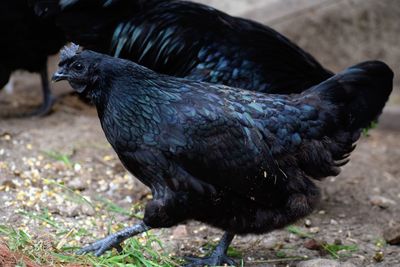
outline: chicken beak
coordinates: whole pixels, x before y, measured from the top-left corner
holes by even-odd
[[[61,70],[59,70],[53,74],[52,79],[53,82],[57,82],[63,80],[67,80],[69,76],[62,72],[64,71]]]

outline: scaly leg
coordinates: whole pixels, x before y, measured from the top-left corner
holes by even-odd
[[[110,235],[103,239],[97,241],[92,244],[85,247],[81,249],[77,252],[78,255],[82,255],[93,251],[95,256],[100,256],[105,252],[113,248],[117,249],[118,253],[122,251],[121,243],[125,240],[131,237],[136,235],[147,231],[151,228],[143,222],[141,222],[116,233]]]
[[[215,249],[210,256],[203,258],[187,257],[186,260],[190,262],[189,264],[185,265],[186,267],[205,266],[220,266],[226,264],[229,266],[236,266],[236,265],[235,261],[228,257],[226,253],[227,253],[228,248],[234,237],[234,234],[226,232],[221,239],[219,243]]]
[[[51,110],[54,104],[55,100],[51,92],[51,91],[48,78],[47,67],[47,63],[44,68],[40,71],[42,86],[43,98],[43,102],[41,106],[36,110],[30,114],[28,115],[37,116],[43,116],[48,114]]]

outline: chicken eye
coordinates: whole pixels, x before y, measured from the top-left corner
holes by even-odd
[[[84,68],[82,64],[80,63],[75,63],[72,67],[74,70],[79,71],[80,71]]]

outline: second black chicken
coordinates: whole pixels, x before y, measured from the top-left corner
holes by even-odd
[[[272,93],[289,93],[300,92],[332,76],[332,73],[326,70],[310,55],[279,33],[268,27],[246,19],[231,16],[208,6],[187,1],[167,0],[30,0],[37,14],[43,17],[54,18],[68,40],[79,44],[88,49],[128,59],[158,72],[178,77],[184,77],[194,80],[222,84],[256,91]]]
[[[94,251],[97,256],[112,248],[120,249],[120,243],[127,238],[152,228],[170,227],[188,220],[197,220],[227,231],[213,253],[207,258],[194,260],[191,266],[208,265],[235,264],[226,255],[227,249],[235,234],[264,233],[283,227],[311,213],[319,199],[319,190],[311,179],[320,180],[328,176],[337,175],[353,149],[362,129],[379,116],[392,90],[393,73],[384,63],[375,61],[366,62],[351,67],[320,84],[307,90],[301,94],[285,95],[268,95],[224,86],[198,82],[161,75],[134,63],[89,51],[77,52],[76,46],[63,50],[58,72],[53,75],[54,80],[67,80],[75,90],[90,97],[96,105],[101,124],[107,138],[126,168],[152,190],[153,198],[146,206],[143,222],[116,233],[83,249],[81,253]]]
[[[47,73],[47,57],[52,54],[56,54],[65,43],[65,38],[62,32],[60,32],[51,18],[45,19],[41,19],[36,16],[33,10],[28,4],[28,0],[2,0],[0,3],[0,35],[2,39],[0,43],[0,89],[7,83],[12,72],[20,69],[40,73],[42,83],[43,99],[43,103],[39,109],[32,113],[34,115],[45,115],[50,111],[54,100],[51,93]]]

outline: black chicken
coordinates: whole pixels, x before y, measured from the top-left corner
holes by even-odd
[[[280,34],[270,28],[252,21],[231,16],[207,6],[187,1],[164,0],[30,0],[37,14],[43,17],[56,18],[57,24],[65,33],[68,40],[80,44],[89,49],[125,58],[147,67],[157,72],[179,77],[184,77],[194,80],[228,85],[245,89],[271,93],[287,93],[300,92],[332,76],[332,73],[326,70],[311,56]]]
[[[151,189],[154,198],[146,206],[143,222],[121,231],[82,249],[79,253],[94,252],[99,255],[112,248],[120,249],[120,243],[127,238],[152,228],[170,227],[190,219],[197,220],[225,230],[226,234],[210,257],[193,261],[192,266],[205,265],[235,264],[226,255],[227,249],[235,234],[264,233],[283,227],[310,213],[319,199],[319,190],[311,180],[338,174],[353,149],[362,129],[379,116],[392,90],[393,73],[384,63],[376,61],[365,62],[347,69],[324,82],[300,94],[284,95],[271,95],[161,75],[132,62],[107,56],[90,51],[77,52],[77,46],[63,49],[58,71],[53,76],[54,81],[67,80],[75,90],[88,96],[96,106],[105,135],[126,168]]]
[[[32,9],[28,4],[28,0],[2,0],[0,3],[0,35],[2,39],[0,43],[0,89],[7,83],[12,72],[19,69],[40,73],[42,82],[43,98],[43,103],[41,107],[32,114],[37,115],[43,115],[49,112],[53,103],[53,99],[48,82],[47,69],[47,57],[52,54],[56,54],[65,43],[65,39],[63,34],[59,32],[54,22],[49,19],[44,20],[37,17]]]

